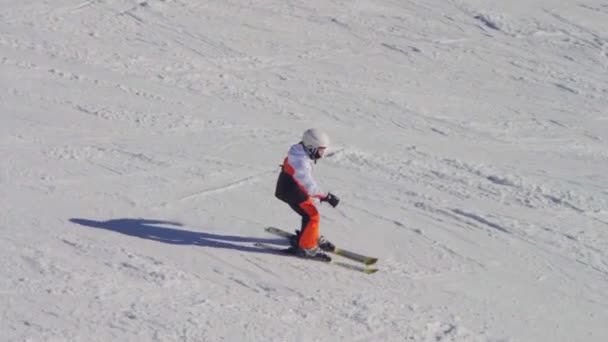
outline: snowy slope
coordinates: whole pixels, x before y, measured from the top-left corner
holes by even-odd
[[[21,0],[1,0],[0,5],[0,249],[0,341],[607,341],[608,333],[608,6],[604,1],[360,0],[353,1]],[[313,262],[271,255],[252,246],[255,241],[282,243],[262,230],[266,224],[295,229],[299,218],[273,196],[278,167],[287,149],[310,126],[324,127],[334,142],[329,157],[316,164],[315,175],[322,186],[343,199],[338,209],[321,206],[321,232],[339,245],[379,257],[380,273],[365,275]]]

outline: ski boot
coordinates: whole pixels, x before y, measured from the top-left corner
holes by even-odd
[[[294,233],[294,235],[289,238],[289,243],[291,247],[297,248],[299,245],[299,241],[301,233],[301,231],[299,230],[295,230]]]
[[[320,249],[326,252],[333,252],[335,249],[336,248],[334,244],[333,244],[329,241],[323,236],[321,235],[318,240],[318,242],[317,242]]]
[[[326,252],[333,252],[335,249],[335,245],[328,240],[322,235],[321,235],[317,241],[318,247],[322,250]],[[294,247],[298,247],[299,245],[299,239],[301,234],[301,230],[295,230],[295,232],[293,236],[289,239],[289,242],[290,246]]]
[[[311,259],[328,262],[332,260],[330,256],[326,254],[317,246],[317,247],[310,248],[308,249],[304,249],[300,247],[292,247],[295,255],[302,258]]]

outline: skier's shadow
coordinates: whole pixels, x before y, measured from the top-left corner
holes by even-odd
[[[252,246],[237,244],[235,243],[253,243],[257,242],[286,245],[285,239],[269,239],[229,235],[222,235],[178,229],[175,227],[182,227],[182,223],[169,221],[157,220],[128,218],[114,219],[103,221],[99,221],[77,218],[71,218],[69,221],[83,226],[107,230],[135,237],[176,245],[194,245],[198,246],[229,249],[247,252],[268,253],[272,253],[270,251]]]

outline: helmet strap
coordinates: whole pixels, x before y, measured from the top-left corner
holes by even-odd
[[[318,153],[318,148],[316,148],[310,149],[305,146],[303,142],[300,142],[301,146],[302,145],[309,156],[314,162],[316,165],[317,160],[320,159],[320,155]]]

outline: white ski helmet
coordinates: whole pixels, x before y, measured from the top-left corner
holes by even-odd
[[[324,132],[315,128],[310,128],[305,131],[302,138],[302,143],[312,159],[318,159],[322,156],[318,154],[319,148],[329,148],[330,141],[328,135]]]

